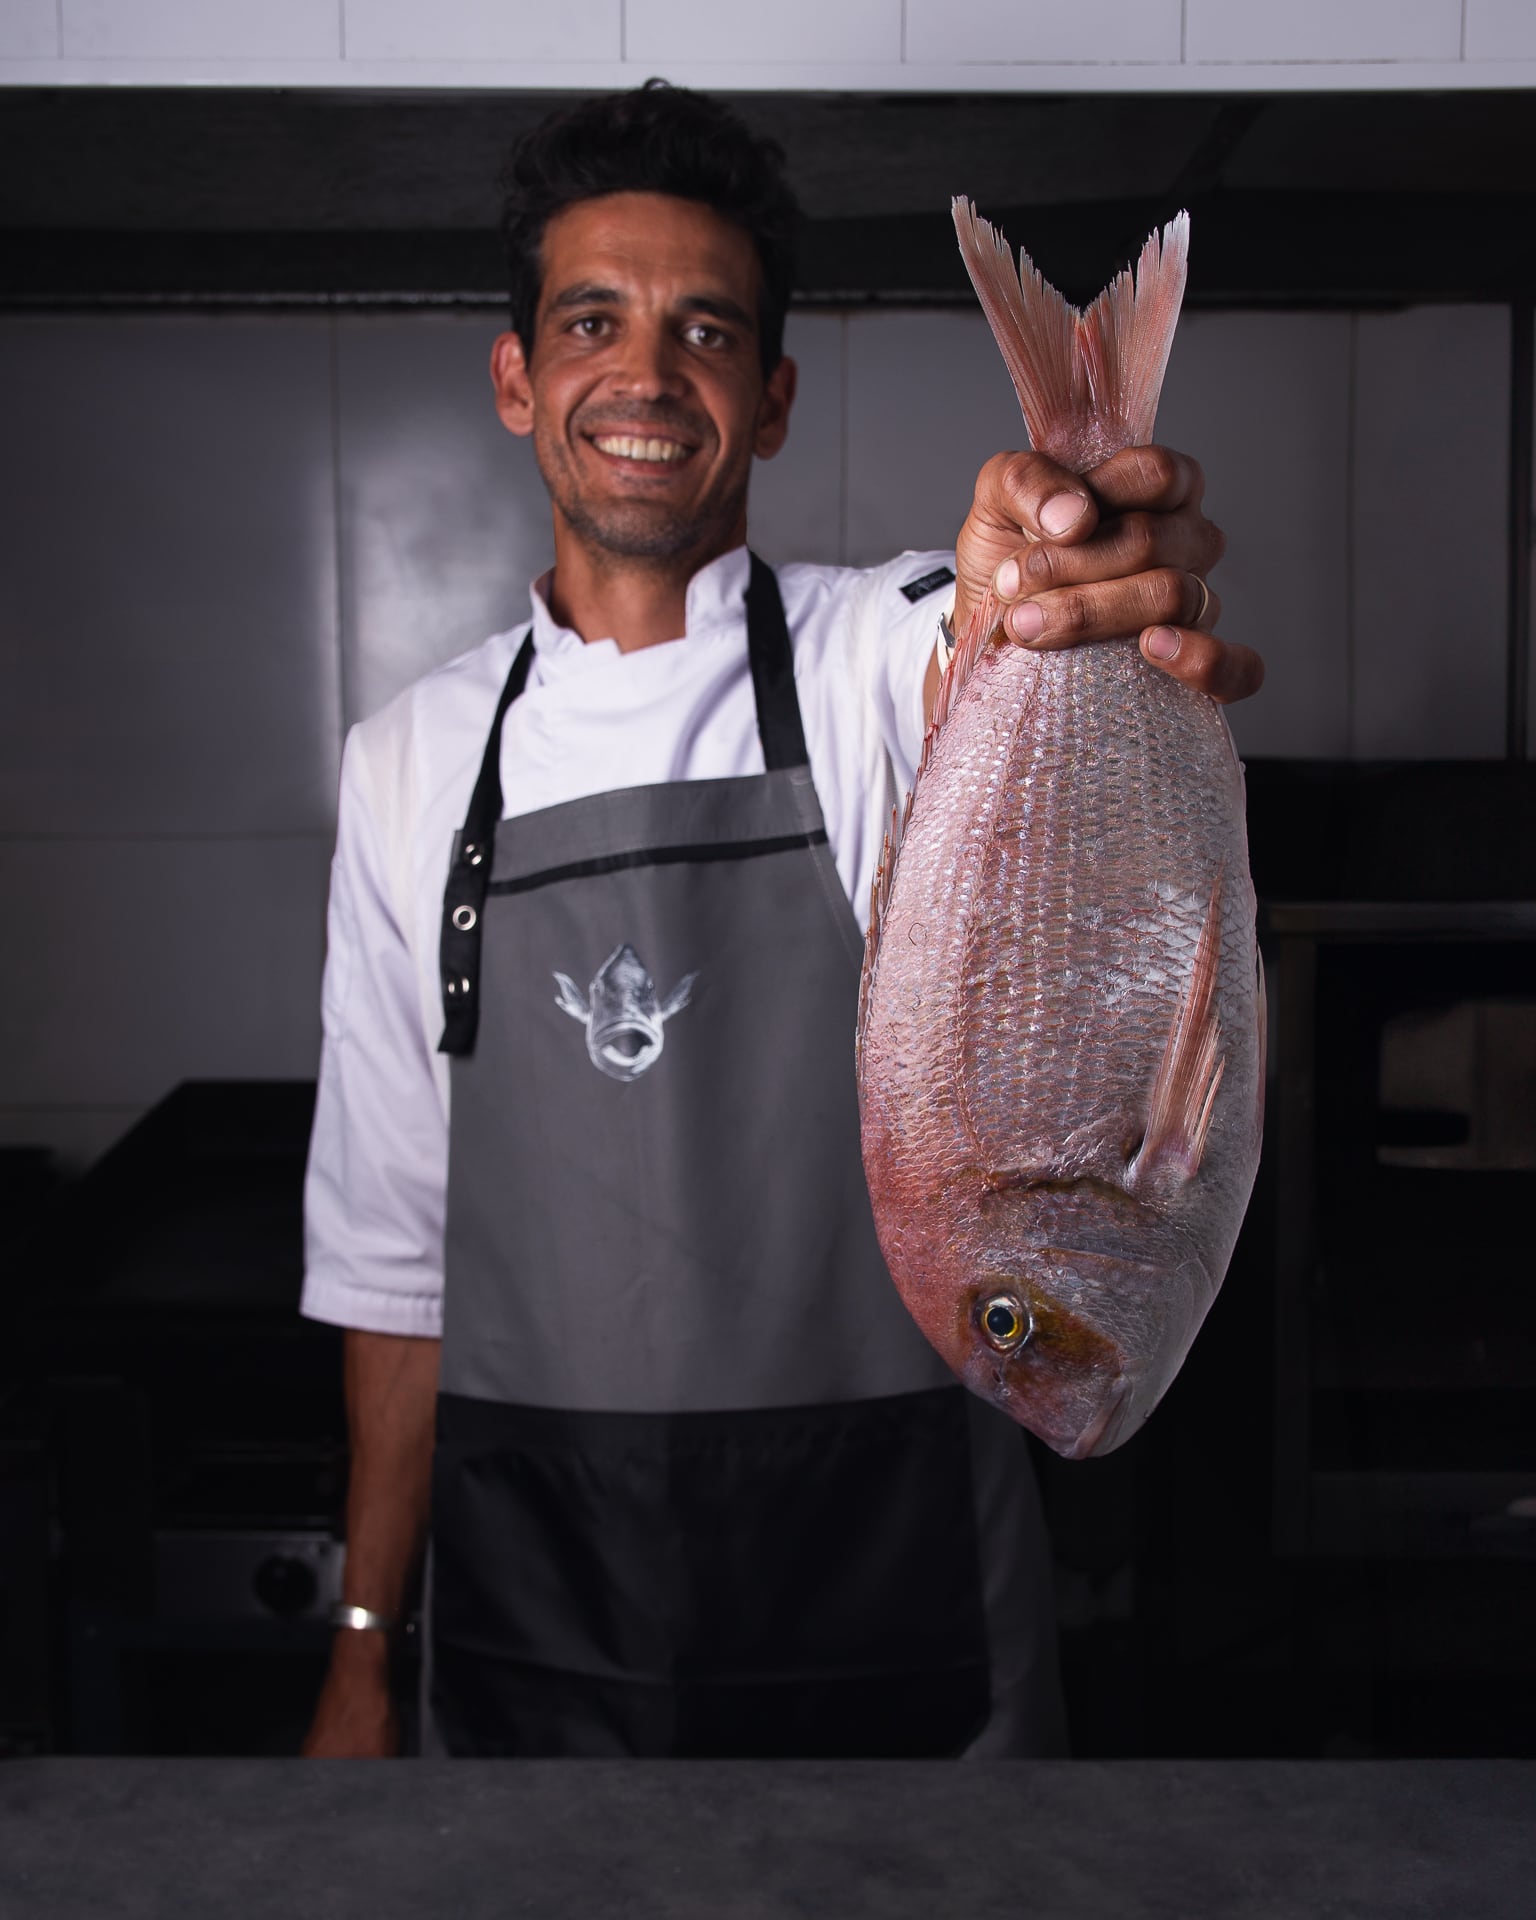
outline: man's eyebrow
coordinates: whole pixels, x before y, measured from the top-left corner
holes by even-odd
[[[593,283],[579,283],[563,290],[551,300],[549,311],[561,311],[594,304],[622,305],[623,297],[618,290]]]
[[[756,316],[726,295],[702,292],[683,296],[679,303],[681,311],[703,314],[732,323],[748,331],[755,331]],[[548,311],[554,313],[595,305],[619,306],[625,304],[625,295],[617,289],[596,283],[578,283],[562,290],[550,300]]]
[[[755,330],[756,320],[754,315],[726,296],[710,294],[686,295],[680,304],[685,311],[701,313],[733,323],[747,330]]]

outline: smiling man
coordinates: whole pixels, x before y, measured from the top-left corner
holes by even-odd
[[[1019,644],[1138,643],[1188,684],[1222,699],[1254,690],[1258,660],[1209,633],[1219,608],[1202,583],[1222,540],[1201,512],[1197,464],[1163,449],[1130,449],[1082,481],[1032,453],[1002,453],[983,468],[953,553],[906,554],[874,570],[762,565],[746,548],[749,472],[784,444],[796,387],[782,344],[795,212],[772,149],[715,102],[658,84],[556,114],[514,155],[506,218],[513,321],[492,352],[495,405],[512,433],[529,438],[552,503],[554,568],[532,587],[531,619],[420,682],[348,738],[333,877],[322,1068],[307,1194],[306,1312],[344,1325],[351,1443],[346,1599],[307,1752],[382,1755],[399,1747],[387,1653],[431,1519],[425,1747],[474,1754],[1003,1754],[1062,1750],[1046,1547],[1026,1452],[1016,1430],[954,1384],[901,1309],[876,1247],[860,1163],[851,1053],[864,905],[892,801],[910,779],[938,678],[939,615],[964,623],[990,583]]]

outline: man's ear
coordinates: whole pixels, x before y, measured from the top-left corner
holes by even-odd
[[[756,457],[771,459],[781,448],[787,435],[789,418],[797,387],[797,370],[795,361],[783,356],[766,381],[756,420],[753,448]]]
[[[514,434],[525,437],[533,432],[533,393],[522,341],[516,332],[504,332],[497,337],[492,348],[490,371],[497,412],[504,426]]]

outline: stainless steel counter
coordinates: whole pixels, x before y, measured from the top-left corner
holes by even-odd
[[[50,1759],[0,1765],[0,1915],[36,1920],[302,1915],[307,1920],[461,1920],[520,1915],[581,1920],[763,1920],[814,1916],[952,1919],[1156,1920],[1526,1920],[1536,1909],[1536,1761],[825,1763],[458,1762],[344,1763]]]

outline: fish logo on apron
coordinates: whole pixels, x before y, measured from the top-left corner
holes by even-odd
[[[659,1000],[652,976],[632,946],[624,942],[612,952],[592,980],[585,996],[570,976],[557,970],[553,975],[558,987],[556,1002],[569,1016],[585,1025],[588,1056],[599,1071],[619,1081],[633,1081],[649,1069],[662,1054],[665,1022],[689,1004],[698,972],[686,973],[664,1000]]]

